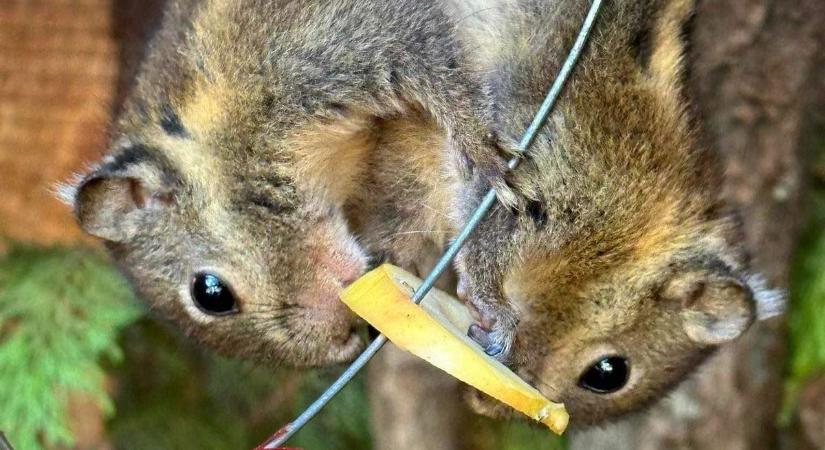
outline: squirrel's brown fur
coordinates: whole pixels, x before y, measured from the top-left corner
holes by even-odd
[[[748,271],[740,224],[719,197],[720,173],[713,154],[698,144],[689,120],[681,86],[683,45],[682,28],[694,6],[689,0],[606,1],[585,52],[556,107],[522,164],[509,179],[522,198],[517,209],[497,205],[471,238],[457,260],[461,295],[478,310],[479,322],[470,334],[553,400],[565,401],[575,424],[594,423],[644,407],[684,379],[717,346],[740,336],[757,316],[776,312],[779,297]],[[390,125],[417,146],[403,150],[400,138],[377,148],[408,157],[399,161],[390,156],[375,158],[356,217],[368,249],[413,269],[439,252],[490,186],[481,176],[469,184],[460,180],[441,156],[438,138],[426,135],[433,125],[420,121]],[[588,1],[510,0],[492,7],[483,1],[456,0],[486,32],[465,31],[465,39],[498,44],[493,48],[479,45],[477,66],[487,74],[494,127],[503,137],[519,140],[542,100],[580,26]],[[579,385],[581,375],[606,355],[625,358],[630,368],[628,382],[614,393],[598,394]],[[509,409],[474,393],[470,398],[477,410],[493,415],[509,415]],[[459,197],[441,195],[431,189],[450,191],[458,185]],[[437,149],[430,157],[419,154],[425,148]],[[493,37],[484,23],[495,23]],[[376,201],[380,208],[368,209]]]
[[[66,193],[84,230],[105,240],[112,254],[146,302],[203,342],[229,354],[300,365],[327,364],[351,359],[363,343],[353,329],[351,315],[336,297],[339,288],[362,274],[367,258],[350,233],[341,208],[360,178],[375,142],[378,121],[424,113],[450,141],[448,149],[465,176],[473,171],[501,181],[504,161],[494,137],[479,119],[486,109],[478,80],[472,77],[452,19],[436,4],[407,0],[335,0],[315,2],[292,0],[174,0],[139,72],[136,83],[117,122],[109,156]],[[189,295],[194,274],[205,271],[218,276],[236,296],[238,313],[218,316],[203,313]]]
[[[685,113],[680,80],[682,45],[680,28],[691,8],[689,0],[607,1],[586,52],[528,158],[509,180],[512,191],[500,182],[501,159],[487,127],[504,142],[516,142],[532,116],[578,31],[587,1],[507,0],[484,9],[491,0],[452,0],[449,7],[472,12],[463,22],[439,9],[441,5],[410,0],[345,0],[314,2],[258,0],[174,0],[117,127],[110,156],[80,182],[71,197],[83,229],[106,240],[113,255],[148,303],[205,343],[225,353],[301,365],[326,364],[351,358],[360,346],[351,318],[337,300],[337,289],[361,274],[367,263],[364,248],[422,273],[494,181],[509,206],[496,206],[457,259],[464,294],[480,315],[473,336],[551,398],[566,402],[576,423],[594,422],[640,408],[674,386],[715,347],[742,334],[755,317],[754,297],[764,299],[755,278],[748,273],[737,222],[717,196],[719,173],[710,153],[697,145]],[[235,290],[241,313],[212,317],[195,307],[189,294],[192,275],[205,269],[218,274]],[[596,360],[606,355],[626,356],[631,368],[628,385],[613,394],[597,395],[578,386],[579,375]],[[501,406],[474,396],[478,411],[505,414]],[[475,33],[475,24],[495,24],[493,34]]]

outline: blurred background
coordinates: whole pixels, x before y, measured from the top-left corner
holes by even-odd
[[[205,353],[147,314],[93,240],[82,237],[67,208],[54,198],[53,187],[101,156],[107,141],[107,126],[126,92],[147,40],[161,15],[163,0],[0,0],[0,428],[17,450],[56,449],[250,449],[292,417],[330,382],[340,369],[306,372],[257,367]],[[651,411],[594,431],[578,431],[562,441],[526,424],[493,422],[461,411],[460,418],[444,424],[456,438],[450,443],[427,441],[432,433],[409,418],[372,428],[370,418],[387,409],[369,393],[375,384],[363,376],[350,386],[290,445],[313,449],[491,449],[753,449],[762,448],[825,449],[825,82],[823,42],[825,6],[821,0],[719,0],[702,3],[691,29],[690,91],[711,145],[718,147],[727,165],[729,182],[720,188],[742,207],[756,266],[780,286],[789,286],[791,302],[787,317],[756,327],[742,341],[718,355],[695,377]],[[415,445],[393,443],[399,429],[417,436]],[[399,376],[378,364],[369,377]],[[403,379],[396,395],[403,400]]]

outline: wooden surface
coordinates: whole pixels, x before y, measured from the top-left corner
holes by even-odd
[[[105,131],[118,74],[118,49],[112,34],[113,23],[110,0],[5,0],[0,3],[0,195],[0,236],[43,242],[72,242],[81,236],[67,208],[55,199],[51,189],[58,182],[66,179],[100,154],[105,144]]]

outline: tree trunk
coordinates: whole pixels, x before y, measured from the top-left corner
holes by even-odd
[[[369,366],[368,381],[374,450],[457,450],[463,447],[461,431],[466,420],[462,420],[468,413],[459,396],[460,383],[445,373],[414,356],[388,343]]]
[[[810,109],[814,82],[822,76],[816,63],[825,15],[825,4],[820,0],[717,0],[704,2],[699,7],[692,32],[693,45],[690,57],[690,90],[709,143],[719,150],[725,160],[728,173],[724,192],[743,212],[747,242],[753,253],[753,266],[777,285],[784,286],[800,219],[800,192],[802,184],[801,141],[807,113]],[[784,320],[775,319],[758,325],[734,345],[722,350],[694,377],[648,413],[613,425],[603,430],[580,433],[572,439],[572,449],[771,449],[780,446],[775,423],[782,395],[782,373],[785,361]]]

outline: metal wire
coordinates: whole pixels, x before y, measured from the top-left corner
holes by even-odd
[[[602,0],[593,0],[574,44],[545,98],[522,138],[517,149],[520,155],[510,160],[508,166],[510,170],[515,169],[521,160],[521,154],[526,152],[555,104],[570,73],[573,69],[583,49],[602,4]],[[293,421],[287,424],[256,449],[275,449],[283,444],[305,425],[350,381],[382,347],[388,339],[382,334],[377,337],[326,390]],[[421,302],[439,277],[450,264],[470,235],[496,201],[495,189],[490,189],[472,215],[442,256],[412,296],[411,301],[417,304]]]
[[[6,438],[2,431],[0,431],[0,450],[14,450],[13,448]]]

